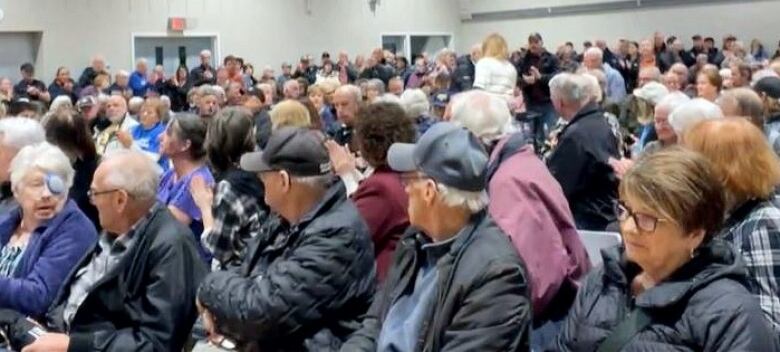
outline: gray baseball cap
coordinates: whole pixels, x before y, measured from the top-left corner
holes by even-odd
[[[467,130],[448,122],[441,122],[433,125],[421,137],[416,144],[394,143],[388,151],[388,164],[394,170],[400,172],[420,171],[438,182],[459,190],[475,192],[485,190],[487,183],[487,166],[489,159],[487,153],[479,140]]]
[[[241,157],[240,165],[243,170],[259,173],[269,171],[286,171],[292,175],[302,177],[324,175],[331,171],[329,156],[324,145],[325,138],[321,132],[309,129],[292,127],[286,127],[275,131],[270,137],[264,150],[245,154]]]

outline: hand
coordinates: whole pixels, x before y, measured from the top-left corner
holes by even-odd
[[[534,66],[531,66],[530,71],[531,75],[536,79],[534,80],[538,80],[541,78],[541,74],[539,70]]]
[[[625,174],[634,164],[634,160],[624,158],[619,160],[613,158],[609,158],[608,162],[613,169],[618,179],[622,179]]]
[[[133,140],[132,136],[126,131],[122,130],[118,130],[116,133],[116,136],[119,141],[125,148],[129,148],[132,146]]]
[[[522,75],[523,80],[526,84],[531,85],[533,85],[536,81],[536,80],[535,76],[531,75]]]
[[[212,72],[207,70],[207,71],[204,72],[203,77],[208,80],[209,80],[213,78]]]
[[[72,92],[73,88],[73,83],[69,81],[65,83],[64,86],[65,91],[70,92]]]
[[[189,186],[190,192],[197,206],[201,209],[210,209],[213,202],[213,191],[210,185],[209,186],[202,176],[195,176],[191,181]]]
[[[355,157],[349,150],[347,146],[342,146],[331,140],[325,142],[334,172],[338,175],[344,175],[356,170],[356,162]]]
[[[40,337],[33,343],[23,348],[21,352],[66,352],[69,345],[69,336],[64,334],[54,333],[46,333]]]
[[[30,86],[27,89],[27,93],[32,96],[35,96],[39,95],[40,92],[39,91],[36,87]]]

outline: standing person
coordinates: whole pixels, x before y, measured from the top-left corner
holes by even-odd
[[[637,80],[639,72],[639,54],[638,43],[631,41],[626,43],[626,50],[625,54],[618,57],[617,60],[617,66],[616,68],[624,79],[627,92],[633,91],[637,86]]]
[[[188,110],[189,106],[187,99],[187,94],[193,86],[193,82],[189,76],[187,67],[181,64],[172,78],[167,81],[163,90],[163,94],[169,97],[171,101],[171,110],[175,112],[183,112]]]
[[[35,71],[34,66],[30,63],[25,63],[20,68],[22,79],[14,87],[14,94],[15,98],[27,98],[32,101],[38,101],[45,104],[49,103],[51,101],[51,97],[47,89],[45,84],[41,81],[34,78]]]
[[[538,33],[532,33],[528,38],[528,52],[522,59],[517,68],[517,73],[521,78],[519,82],[524,94],[527,110],[538,115],[534,125],[535,140],[537,145],[542,145],[557,119],[550,97],[549,81],[559,70],[557,58],[543,47],[542,36]]]
[[[276,85],[280,91],[277,93],[282,93],[283,87],[285,86],[286,82],[292,79],[292,65],[286,62],[281,65],[282,72],[276,79]],[[284,95],[282,94],[276,94],[279,95]]]
[[[200,65],[192,69],[190,73],[191,78],[193,87],[198,87],[205,84],[211,85],[216,84],[216,71],[212,65],[211,61],[212,59],[212,55],[211,51],[207,50],[202,50],[199,56],[200,61]]]
[[[238,165],[242,155],[254,151],[255,144],[253,139],[252,120],[247,110],[240,108],[227,108],[220,111],[209,125],[205,145],[207,157],[216,177],[216,189],[213,190],[202,176],[192,178],[189,189],[202,215],[204,229],[199,240],[207,250],[213,254],[212,268],[216,270],[225,270],[232,267],[239,267],[245,262],[244,251],[252,239],[261,233],[261,226],[269,220],[269,210],[264,201],[265,190],[255,174],[240,169]]]
[[[457,67],[453,75],[454,76],[453,80],[452,91],[456,93],[466,91],[472,89],[476,77],[475,74],[476,66],[483,56],[483,44],[475,44],[471,49],[469,54],[459,57],[457,61]],[[408,77],[414,72],[410,69],[402,75],[405,83]],[[404,57],[397,57],[397,61],[401,60],[406,61]]]
[[[508,60],[509,56],[507,43],[503,37],[496,33],[490,35],[484,40],[481,50],[483,56],[476,64],[473,86],[484,91],[501,97],[508,101],[512,99],[517,82],[517,70]]]
[[[604,72],[606,76],[606,88],[604,100],[606,104],[616,104],[621,105],[627,96],[625,81],[619,72],[603,61],[603,52],[598,47],[591,47],[584,52],[583,57],[583,66],[590,70],[600,70]],[[640,64],[640,71],[641,69],[641,62]]]
[[[334,69],[338,71],[339,82],[341,85],[350,84],[356,80],[358,76],[358,72],[356,68],[349,60],[348,54],[342,51],[339,54],[338,60],[336,64]]]
[[[133,96],[138,97],[145,97],[147,91],[151,88],[152,84],[149,82],[148,71],[148,63],[146,59],[142,58],[136,61],[136,68],[130,76],[129,81],[129,86],[133,92]]]
[[[89,67],[85,68],[79,78],[78,82],[77,89],[80,90],[88,86],[93,84],[95,78],[100,74],[107,74],[105,58],[101,55],[95,55],[92,59]]]
[[[157,200],[168,208],[175,219],[190,228],[196,242],[200,244],[199,237],[203,232],[202,215],[190,192],[190,183],[194,177],[201,177],[209,187],[213,186],[214,179],[204,160],[206,153],[204,146],[206,134],[206,125],[199,117],[188,114],[183,114],[170,121],[160,139],[160,154],[170,159],[172,168],[163,173],[157,192]],[[210,263],[211,255],[202,245],[198,245],[199,252],[205,263]]]
[[[619,159],[618,142],[601,109],[593,102],[587,92],[588,82],[583,75],[563,73],[553,78],[550,83],[553,105],[561,117],[569,122],[559,134],[557,145],[548,159],[547,164],[553,176],[558,180],[569,203],[578,229],[601,231],[616,220],[614,207],[617,196],[617,187],[618,181],[609,163],[610,158]]]
[[[75,87],[75,83],[70,76],[70,70],[65,67],[59,67],[56,72],[55,78],[49,86],[48,91],[52,100],[53,100],[60,96],[67,96],[74,105],[77,101],[77,97]]]

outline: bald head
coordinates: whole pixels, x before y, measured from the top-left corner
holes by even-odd
[[[110,96],[106,105],[106,114],[108,118],[112,122],[116,123],[121,122],[128,110],[127,103],[124,97],[118,95]]]

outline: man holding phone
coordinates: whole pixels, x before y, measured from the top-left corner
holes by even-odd
[[[537,145],[542,145],[549,131],[558,119],[551,102],[548,82],[559,70],[559,64],[556,56],[547,51],[543,45],[543,39],[539,33],[532,33],[528,38],[528,51],[517,67],[519,78],[519,85],[522,89],[527,106],[528,111],[539,115],[534,122],[534,134]]]
[[[34,66],[30,63],[26,63],[19,67],[23,78],[14,88],[14,95],[18,98],[27,98],[33,101],[39,101],[47,104],[51,99],[50,95],[47,90],[46,85],[41,81],[34,78]]]

